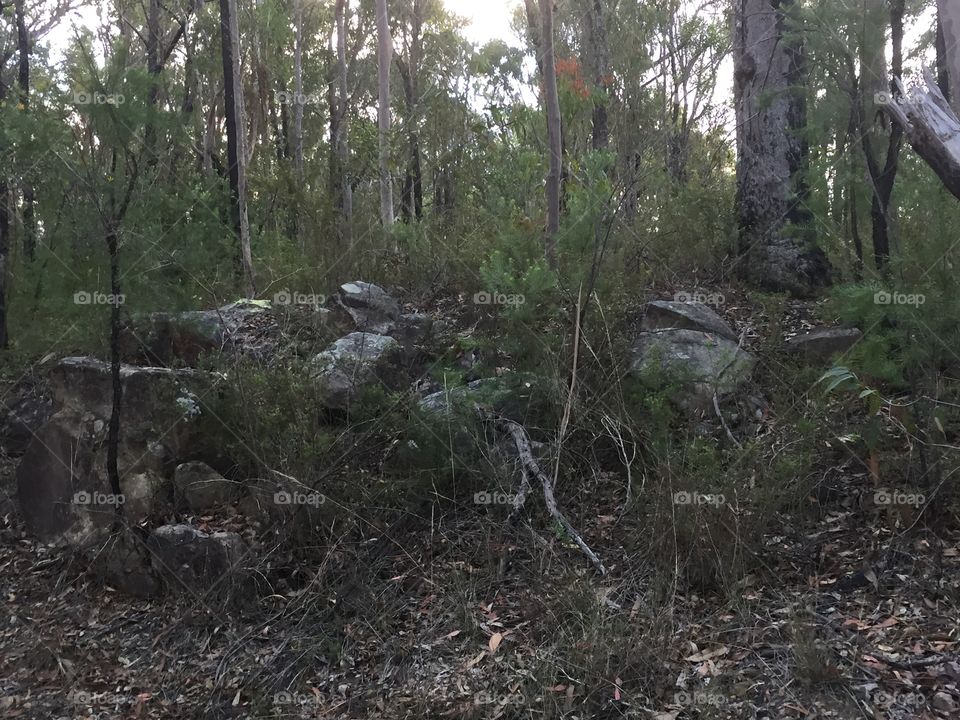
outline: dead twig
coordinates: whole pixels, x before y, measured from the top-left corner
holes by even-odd
[[[540,466],[533,454],[529,437],[524,427],[515,421],[492,414],[477,405],[476,411],[482,420],[492,423],[498,430],[510,436],[516,447],[521,465],[522,478],[520,491],[514,501],[514,506],[509,518],[515,518],[523,508],[530,482],[531,477],[538,479],[541,484],[547,510],[592,563],[600,575],[605,575],[606,571],[601,560],[586,543],[558,507],[553,490],[553,483]]]

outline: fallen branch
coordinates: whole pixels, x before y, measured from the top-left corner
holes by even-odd
[[[507,435],[512,439],[517,450],[521,466],[522,479],[519,491],[514,499],[513,508],[508,519],[515,520],[523,508],[530,486],[531,478],[538,479],[541,484],[546,506],[549,513],[561,526],[567,534],[588,558],[601,575],[605,575],[606,571],[600,559],[586,543],[559,509],[553,491],[553,483],[540,466],[533,454],[530,439],[524,427],[518,423],[503,417],[493,415],[477,405],[476,410],[482,420],[493,424],[495,428]]]
[[[948,190],[960,200],[960,121],[941,92],[931,71],[924,72],[925,86],[916,86],[907,91],[900,78],[894,78],[896,94],[879,93],[876,101],[903,129],[910,144],[917,153],[934,171]]]

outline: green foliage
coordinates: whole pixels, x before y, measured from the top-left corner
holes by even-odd
[[[895,387],[902,387],[916,380],[926,372],[947,366],[957,361],[954,349],[960,341],[960,303],[953,291],[927,282],[917,286],[890,288],[876,284],[843,286],[835,291],[831,309],[844,323],[861,327],[865,336],[847,355],[848,365],[862,374]]]

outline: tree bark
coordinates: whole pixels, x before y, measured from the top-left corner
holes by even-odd
[[[7,280],[8,276],[7,267],[8,260],[10,231],[9,190],[8,184],[4,178],[0,178],[0,349],[7,349],[9,344],[7,324]],[[4,92],[0,89],[0,100]]]
[[[542,26],[541,41],[542,45],[543,95],[547,120],[548,154],[549,169],[546,177],[545,188],[546,210],[545,246],[545,257],[550,268],[554,270],[558,269],[557,245],[560,221],[560,191],[562,171],[562,151],[561,118],[556,73],[552,0],[540,0],[540,11]]]
[[[331,111],[336,117],[336,127],[331,114],[331,152],[334,153],[336,171],[331,181],[333,188],[336,208],[339,215],[338,234],[341,244],[348,245],[352,240],[352,229],[353,209],[352,188],[349,175],[348,86],[346,43],[347,39],[346,8],[346,0],[336,0],[334,9],[337,38],[337,63],[336,86],[334,94],[336,102],[332,104]]]
[[[303,125],[304,107],[302,102],[303,96],[303,85],[302,62],[303,43],[302,39],[303,27],[303,13],[302,0],[294,0],[295,28],[294,67],[294,88],[296,99],[293,109],[293,117],[294,155],[296,172],[298,182],[302,185],[304,178],[303,132]]]
[[[944,63],[948,80],[949,92],[944,94],[949,100],[955,114],[960,115],[960,43],[960,4],[955,0],[937,0],[939,25],[942,29],[944,41]]]
[[[422,164],[417,124],[419,120],[419,74],[422,51],[423,0],[413,0],[412,7],[411,28],[406,60],[397,61],[404,87],[408,149],[408,159],[401,197],[401,212],[405,222],[422,221],[423,212]]]
[[[389,23],[387,0],[377,0],[376,6],[378,45],[378,118],[379,140],[379,161],[381,212],[381,221],[384,228],[389,229],[394,223],[393,193],[390,169],[390,136],[392,121],[391,109],[390,76],[393,49]]]
[[[942,94],[950,102],[951,96],[949,78],[947,67],[947,50],[942,21],[938,10],[936,25],[935,48],[935,61],[937,73],[937,82]]]
[[[609,54],[606,25],[604,14],[603,0],[587,0],[588,6],[585,16],[589,65],[595,86],[592,116],[592,149],[597,150],[607,149],[609,141],[609,133],[606,101],[607,97]]]
[[[224,78],[224,101],[227,132],[227,147],[231,196],[231,217],[234,231],[239,242],[239,270],[247,297],[253,298],[256,293],[247,209],[246,169],[247,157],[245,145],[243,95],[240,68],[240,52],[239,31],[235,0],[219,0],[223,74]]]
[[[774,291],[786,291],[798,296],[808,296],[829,283],[831,268],[825,254],[815,245],[810,212],[806,204],[808,189],[806,179],[808,147],[802,136],[806,121],[804,49],[796,28],[791,27],[789,14],[795,6],[795,0],[735,0],[734,66],[735,78],[734,91],[737,126],[737,184],[736,207],[739,227],[738,250],[741,274],[752,284]]]
[[[870,178],[872,194],[871,205],[872,236],[876,269],[882,273],[886,270],[890,255],[890,230],[892,223],[891,200],[898,168],[898,162],[903,140],[903,129],[895,123],[887,135],[874,127],[867,127],[865,107],[871,109],[870,116],[874,116],[878,108],[877,99],[884,98],[894,88],[887,80],[885,45],[885,23],[881,20],[888,5],[892,38],[892,74],[898,79],[902,74],[903,56],[902,52],[904,0],[872,0],[865,24],[873,33],[865,33],[861,43],[862,95],[858,100],[859,118],[859,132]],[[887,139],[886,154],[881,158],[874,148],[874,143]]]
[[[29,33],[26,25],[24,0],[15,0],[15,20],[17,29],[19,101],[24,113],[28,111],[30,96],[30,42]],[[24,178],[22,186],[23,202],[22,216],[24,231],[23,244],[25,256],[31,263],[35,257],[36,239],[36,225],[34,215],[34,188],[28,177]]]
[[[908,95],[900,79],[894,79],[897,90],[896,98],[885,104],[884,108],[903,129],[908,141],[920,157],[932,168],[946,188],[960,200],[960,120],[940,91],[935,78],[928,71],[925,75],[926,87],[913,88]]]

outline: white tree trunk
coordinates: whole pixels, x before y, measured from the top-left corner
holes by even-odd
[[[381,217],[383,228],[390,228],[394,223],[392,181],[390,171],[390,135],[392,120],[390,104],[391,100],[390,87],[390,74],[393,50],[389,24],[387,0],[377,0],[376,12],[378,37],[378,76],[379,102],[378,113],[380,157],[379,156],[381,208]]]

